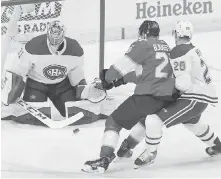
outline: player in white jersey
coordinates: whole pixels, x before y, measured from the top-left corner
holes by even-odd
[[[171,51],[170,58],[176,80],[176,87],[180,92],[180,96],[176,102],[161,110],[155,114],[147,116],[145,120],[141,120],[132,130],[131,134],[125,139],[117,153],[118,157],[132,157],[132,150],[145,136],[146,148],[142,153],[135,161],[135,168],[136,168],[153,163],[157,154],[157,149],[160,143],[162,136],[162,129],[164,125],[168,128],[181,123],[192,132],[200,139],[208,145],[206,152],[212,156],[221,153],[221,144],[219,139],[210,128],[208,124],[204,124],[200,119],[201,115],[209,104],[214,105],[219,102],[214,89],[211,83],[211,78],[209,75],[209,70],[199,49],[191,43],[193,28],[191,22],[180,21],[176,24],[176,28],[173,32],[175,38],[176,46]]]
[[[2,100],[3,104],[8,105],[14,103],[18,97],[20,97],[24,89],[23,99],[27,102],[46,102],[48,98],[50,99],[62,116],[70,117],[81,111],[81,109],[73,110],[70,107],[66,116],[66,108],[65,103],[71,101],[76,101],[88,98],[89,89],[91,89],[91,85],[87,85],[84,75],[83,64],[83,58],[84,52],[79,43],[75,40],[65,36],[65,28],[61,22],[56,20],[50,23],[48,29],[47,33],[36,37],[32,39],[22,48],[18,54],[18,58],[14,60],[12,65],[6,69],[7,73],[2,85],[3,90]]]

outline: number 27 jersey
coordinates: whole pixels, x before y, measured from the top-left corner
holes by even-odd
[[[169,55],[170,49],[166,42],[162,40],[154,39],[150,39],[146,40],[139,40],[133,43],[129,49],[125,54],[134,63],[139,64],[135,70],[136,74],[136,82],[135,94],[147,94],[159,97],[171,97],[174,91],[175,85],[175,81],[172,77],[173,71],[171,65],[169,61]]]

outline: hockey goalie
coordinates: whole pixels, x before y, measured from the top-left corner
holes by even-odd
[[[84,51],[80,45],[76,40],[69,38],[65,36],[65,27],[60,21],[56,20],[49,24],[47,33],[36,37],[27,42],[25,46],[18,52],[17,57],[13,61],[5,70],[4,78],[2,80],[2,102],[5,106],[14,104],[18,98],[20,98],[23,94],[23,100],[39,107],[40,105],[42,111],[51,117],[48,111],[49,107],[47,102],[48,98],[63,117],[70,117],[81,111],[90,118],[94,118],[94,113],[75,106],[71,106],[70,102],[86,99],[93,103],[97,103],[106,98],[106,92],[100,86],[100,81],[96,80],[91,84],[87,85],[84,75],[83,62]],[[34,117],[27,113],[19,113],[16,111],[16,117],[29,120]]]

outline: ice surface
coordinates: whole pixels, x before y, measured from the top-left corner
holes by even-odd
[[[208,157],[204,150],[206,146],[198,139],[181,125],[169,129],[164,131],[164,136],[155,163],[151,166],[142,168],[138,170],[133,170],[133,162],[136,157],[142,150],[142,143],[137,148],[132,159],[127,160],[112,164],[107,172],[101,175],[82,173],[80,170],[86,160],[94,159],[98,157],[104,126],[104,122],[100,121],[89,125],[79,126],[80,130],[79,134],[73,134],[74,127],[69,127],[58,130],[19,124],[7,121],[2,121],[1,131],[2,139],[1,151],[2,159],[2,177],[27,177],[31,178],[40,177],[66,178],[87,177],[91,178],[116,177],[139,177],[143,178],[156,177],[221,177],[221,157],[213,158]],[[209,65],[212,67],[221,69],[220,61],[221,39],[221,32],[214,32],[212,33],[205,33],[197,34],[193,40],[202,50],[203,54],[207,57]],[[130,44],[134,40],[125,40],[123,41],[106,42],[106,47],[105,66],[108,67],[115,60],[126,51]],[[85,46],[85,60],[86,76],[91,80],[98,75],[94,71],[98,68],[97,55],[98,45],[93,45]],[[212,129],[221,137],[221,102],[217,108],[209,107],[203,115],[202,119],[210,124]],[[212,73],[215,80],[214,84],[217,88],[219,97],[221,98],[221,72],[213,69]],[[112,92],[113,95],[128,94],[132,93],[133,85],[126,85],[126,86]],[[121,141],[128,133],[128,131],[121,131]],[[164,37],[164,39],[172,45],[171,37]]]

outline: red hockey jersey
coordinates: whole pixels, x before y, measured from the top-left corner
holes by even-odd
[[[136,83],[135,94],[143,95],[144,94],[156,96],[172,96],[175,86],[175,81],[173,77],[172,78],[173,71],[169,61],[169,55],[170,49],[165,41],[153,38],[146,40],[138,40],[132,43],[130,47],[123,57],[117,60],[110,68],[107,72],[105,77],[107,81],[113,81],[114,79],[118,79],[123,76],[127,77],[126,80],[130,82],[131,81]],[[135,78],[131,74],[134,70]]]

